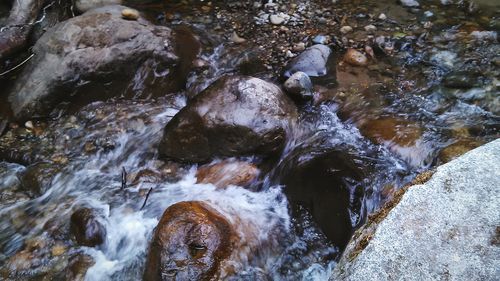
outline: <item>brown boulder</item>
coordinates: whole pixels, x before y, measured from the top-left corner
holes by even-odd
[[[234,233],[228,221],[218,212],[205,203],[197,201],[175,203],[163,213],[162,217],[155,230],[149,250],[143,280],[147,281],[162,280],[215,280],[219,277],[221,263],[230,256],[233,246]]]
[[[224,161],[219,163],[201,166],[196,173],[197,183],[210,183],[220,188],[226,187],[230,185],[242,186],[244,187],[250,185],[257,177],[259,173],[259,169],[253,164],[242,161]]]
[[[288,129],[297,117],[297,109],[291,100],[276,85],[257,78],[245,76],[225,76],[218,80],[194,98],[166,125],[159,149],[160,154],[165,157],[187,162],[208,162],[213,156],[224,156],[228,157],[257,154],[264,156],[279,153],[284,146]]]

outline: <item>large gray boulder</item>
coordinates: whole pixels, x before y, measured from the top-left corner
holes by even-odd
[[[174,46],[172,42],[172,32],[168,27],[156,26],[141,17],[137,20],[127,20],[122,18],[121,11],[126,7],[120,6],[107,6],[102,8],[96,9],[58,24],[43,35],[33,48],[34,57],[24,69],[17,80],[8,98],[15,117],[20,119],[45,114],[59,102],[72,98],[82,101],[102,98],[103,88],[112,85],[117,86],[108,92],[112,95],[121,95],[125,89],[141,86],[132,84],[135,73],[141,71],[142,78],[150,73],[167,73],[178,61],[178,57],[174,53]],[[80,89],[88,90],[81,93]]]
[[[288,129],[297,117],[297,109],[291,100],[276,85],[257,78],[245,76],[225,76],[218,80],[190,101],[187,106],[175,115],[165,128],[163,137],[158,150],[162,156],[186,162],[207,162],[213,157],[250,155],[254,154],[267,155],[279,152],[284,147]]]
[[[370,222],[355,234],[330,280],[498,280],[500,273],[500,141],[499,139],[469,152],[453,161],[439,167],[430,180],[423,184],[409,187],[399,202],[380,223]]]

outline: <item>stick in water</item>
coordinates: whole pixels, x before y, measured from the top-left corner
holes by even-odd
[[[127,173],[124,167],[122,167],[122,174],[121,185],[121,189],[125,189],[127,186]]]
[[[146,195],[145,201],[144,202],[141,208],[139,209],[141,210],[145,207],[150,194],[152,192],[153,188],[150,188],[147,194]]]

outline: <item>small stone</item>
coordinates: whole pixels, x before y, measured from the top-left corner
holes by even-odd
[[[278,25],[282,24],[285,20],[285,18],[279,15],[271,15],[270,18],[270,22],[274,25]]]
[[[425,11],[424,14],[426,17],[432,17],[434,15],[433,12],[429,11]]]
[[[343,34],[346,34],[352,32],[353,30],[354,29],[350,26],[343,26],[340,28],[340,32]]]
[[[292,49],[295,52],[301,52],[305,50],[305,46],[306,46],[304,42],[300,42],[296,44],[295,44]]]
[[[241,37],[235,32],[234,31],[231,37],[231,41],[237,44],[239,44],[243,43],[247,41],[246,39]]]
[[[401,4],[406,7],[418,7],[420,6],[419,2],[418,2],[414,0],[400,0]]]
[[[344,61],[349,64],[355,66],[365,66],[368,64],[368,60],[366,56],[362,53],[354,49],[348,49],[348,50],[344,56]]]
[[[131,20],[137,20],[139,17],[139,13],[138,11],[134,9],[127,8],[122,10],[122,16],[124,19]]]
[[[326,36],[322,35],[317,35],[317,36],[312,39],[314,40],[312,40],[314,44],[323,44],[327,43],[328,39]]]
[[[291,77],[287,79],[283,85],[287,93],[288,93],[292,96],[305,100],[311,99],[313,97],[312,92],[313,85],[308,75],[303,72],[299,71],[294,73]]]
[[[365,31],[369,32],[373,32],[377,30],[376,26],[369,24],[371,25],[368,25],[364,27]]]
[[[25,127],[30,130],[33,130],[34,129],[34,125],[33,125],[32,121],[28,121],[25,123]]]
[[[381,13],[378,18],[378,19],[382,20],[386,20],[387,18],[387,16],[383,13]]]

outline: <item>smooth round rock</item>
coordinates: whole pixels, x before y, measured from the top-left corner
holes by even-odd
[[[150,246],[143,277],[143,281],[178,280],[217,280],[220,272],[220,265],[231,253],[235,237],[233,229],[225,217],[206,203],[198,201],[176,203],[165,210],[155,230]]]
[[[137,20],[139,17],[140,16],[138,11],[134,9],[126,8],[127,9],[123,9],[121,13],[123,18],[129,20]]]
[[[300,55],[296,57],[288,64],[284,73],[284,76],[288,78],[295,73],[299,71],[306,73],[309,77],[316,77],[323,76],[327,74],[327,65],[328,59],[331,53],[331,50],[327,45],[318,44],[310,47],[303,51]]]
[[[349,64],[355,66],[365,66],[368,64],[368,60],[366,56],[362,53],[354,49],[348,49],[348,50],[344,56],[344,61]]]

